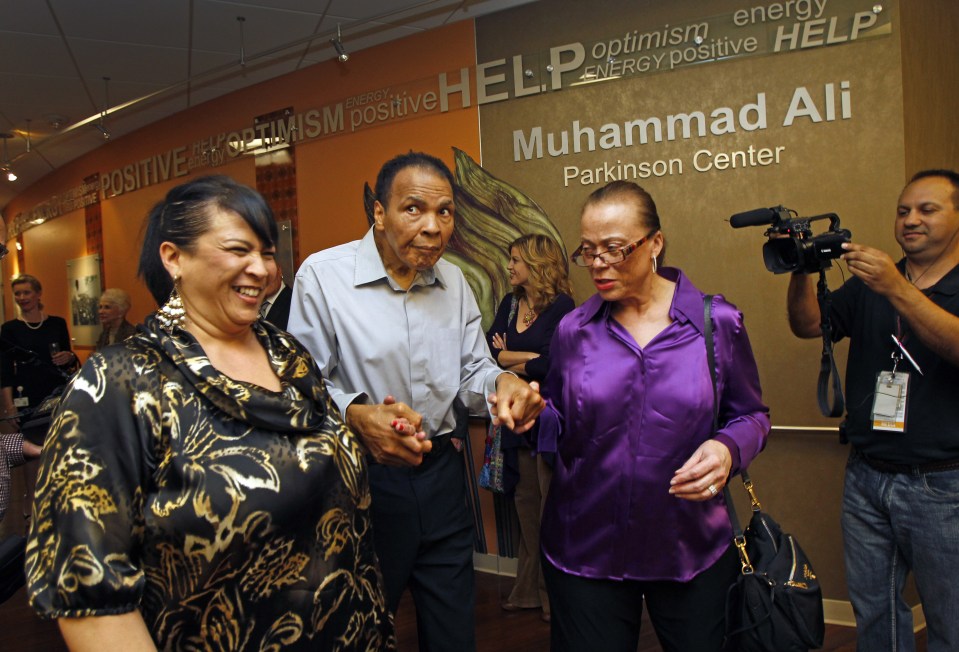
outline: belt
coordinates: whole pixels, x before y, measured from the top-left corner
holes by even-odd
[[[424,454],[424,459],[432,457],[438,456],[447,450],[447,449],[452,447],[451,439],[453,438],[448,433],[428,439],[432,442],[432,447],[430,451]]]
[[[884,461],[869,457],[859,451],[858,453],[865,463],[875,470],[886,473],[919,474],[959,470],[959,459],[935,461],[914,465],[893,463]]]
[[[431,463],[439,458],[449,450],[454,448],[451,441],[452,438],[449,433],[430,438],[432,445],[431,450],[423,455],[423,460],[421,464],[415,467],[410,467],[408,470],[412,472],[417,472],[429,467]],[[368,465],[379,464],[369,453],[366,458]]]

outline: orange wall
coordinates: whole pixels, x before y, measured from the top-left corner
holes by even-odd
[[[140,191],[122,195],[102,202],[103,261],[104,287],[121,287],[131,294],[131,308],[127,318],[133,323],[139,322],[156,307],[152,297],[136,276],[140,252],[140,244],[145,217],[154,203],[172,188],[186,178],[155,185]],[[249,185],[255,185],[254,168],[251,160],[245,159],[235,161],[216,170]],[[76,238],[82,238],[84,225],[81,219]],[[56,219],[50,226],[59,226]]]
[[[8,223],[19,213],[29,211],[55,194],[80,185],[83,178],[95,172],[102,173],[199,140],[253,125],[253,117],[291,106],[295,113],[328,105],[357,94],[383,87],[397,88],[420,82],[435,87],[437,74],[475,65],[475,46],[473,21],[465,21],[355,53],[345,65],[331,60],[219,98],[160,121],[139,131],[111,141],[88,155],[57,170],[14,199],[3,212]],[[366,226],[362,200],[363,182],[374,183],[379,166],[395,154],[414,149],[436,154],[452,165],[452,145],[480,159],[477,109],[455,109],[445,114],[436,113],[350,133],[348,118],[344,133],[296,144],[300,254],[302,259],[314,251],[363,236]],[[105,287],[118,286],[130,292],[133,304],[130,316],[138,320],[155,307],[151,296],[135,277],[142,224],[148,211],[169,189],[190,177],[184,177],[102,201]],[[51,314],[69,315],[65,260],[86,255],[83,213],[81,209],[24,232],[25,270],[43,280],[45,305]],[[225,174],[250,185],[256,185],[253,157],[241,157],[214,168],[197,169],[193,174]],[[9,291],[4,291],[5,318],[15,317]],[[16,271],[15,254],[4,266],[5,278]]]

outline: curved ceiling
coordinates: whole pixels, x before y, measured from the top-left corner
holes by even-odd
[[[337,56],[330,41],[340,27],[344,46],[351,55],[365,48],[450,23],[525,4],[530,0],[0,0],[0,134],[8,134],[5,160],[18,177],[14,182],[0,176],[0,210],[30,185],[52,171],[103,144],[106,133],[113,139],[175,113],[244,87],[270,79]]]

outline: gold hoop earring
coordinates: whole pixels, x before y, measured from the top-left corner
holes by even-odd
[[[186,322],[186,312],[182,300],[178,291],[179,283],[179,276],[174,276],[174,287],[167,301],[157,312],[157,317],[161,327],[170,335],[176,327],[183,328]]]

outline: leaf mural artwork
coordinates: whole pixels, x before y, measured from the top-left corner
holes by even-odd
[[[490,174],[463,151],[454,147],[455,171],[454,170],[456,215],[454,231],[443,257],[461,269],[474,294],[482,315],[482,325],[485,332],[492,324],[499,301],[511,291],[507,269],[510,243],[527,233],[541,233],[553,238],[561,247],[565,259],[568,255],[560,233],[542,208],[520,190]],[[373,208],[375,197],[368,183],[364,185],[364,205],[369,223],[373,225]]]

